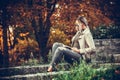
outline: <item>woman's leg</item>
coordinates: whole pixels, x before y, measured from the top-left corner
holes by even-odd
[[[72,59],[76,60],[78,62],[80,60],[81,56],[80,54],[73,51],[69,49],[67,49],[63,47],[59,47],[56,49],[51,62],[51,66],[53,66],[57,64],[58,64],[58,63],[62,58],[63,54],[65,56],[67,56]]]
[[[55,42],[52,47],[52,55],[54,55],[55,51],[58,47],[60,47],[64,46],[64,44],[56,42]]]
[[[73,65],[74,61],[71,57],[67,56],[64,55],[64,60],[68,63],[72,65]]]
[[[64,44],[56,42],[55,42],[52,47],[52,59],[54,55],[56,50],[57,50],[58,47],[63,47],[64,45]],[[47,71],[50,72],[52,71],[53,66],[50,66]]]

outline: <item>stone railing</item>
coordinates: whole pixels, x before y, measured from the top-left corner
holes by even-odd
[[[95,57],[94,57],[96,61],[112,62],[120,62],[120,39],[94,39],[96,47],[96,53]]]

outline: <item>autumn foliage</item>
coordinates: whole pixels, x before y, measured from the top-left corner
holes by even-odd
[[[110,25],[111,24],[119,24],[118,19],[119,15],[115,14],[117,13],[114,14],[114,9],[118,8],[118,0],[115,1],[111,0],[106,0],[105,2],[101,0],[57,0],[57,3],[51,0],[22,0],[20,1],[14,2],[14,1],[10,3],[7,7],[8,14],[6,15],[10,17],[9,18],[7,22],[8,26],[11,26],[13,31],[11,33],[9,29],[8,30],[8,43],[10,59],[11,62],[15,61],[19,58],[24,60],[29,59],[30,53],[33,52],[33,54],[39,58],[40,54],[40,48],[45,47],[44,49],[50,49],[53,43],[57,41],[68,45],[70,44],[70,41],[73,35],[75,34],[74,23],[79,14],[86,17],[89,23],[90,28],[93,29],[103,24],[106,26]],[[0,50],[3,50],[3,41],[2,28],[0,28]],[[38,45],[41,44],[43,43],[45,44],[41,47]],[[36,38],[36,34],[38,34],[39,42],[37,38]],[[52,9],[51,9],[52,4],[54,8]],[[27,59],[26,57],[27,55]]]

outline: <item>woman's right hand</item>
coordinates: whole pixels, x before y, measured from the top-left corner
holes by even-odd
[[[80,53],[80,50],[74,47],[72,47],[71,50],[73,50],[75,52]]]

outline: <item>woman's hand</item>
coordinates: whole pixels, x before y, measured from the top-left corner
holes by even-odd
[[[75,52],[80,53],[79,49],[78,49],[74,47],[70,48]]]

